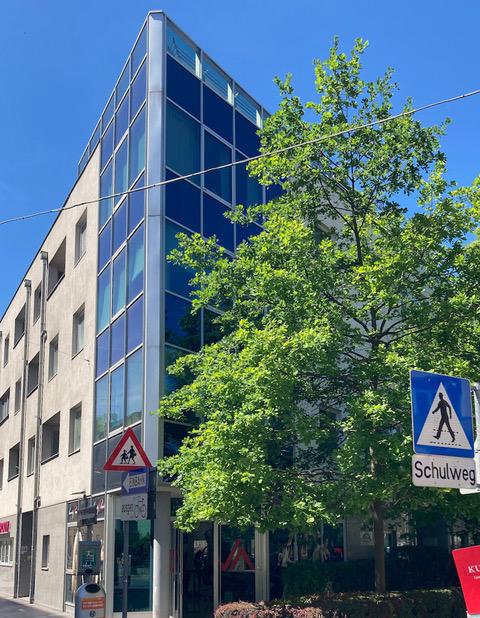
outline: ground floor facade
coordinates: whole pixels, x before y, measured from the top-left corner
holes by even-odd
[[[166,485],[155,494],[156,507],[155,519],[129,521],[129,570],[128,615],[132,618],[208,618],[217,605],[239,600],[256,601],[278,598],[282,593],[282,574],[289,563],[297,560],[330,561],[354,560],[371,557],[373,552],[373,535],[371,530],[357,518],[350,518],[338,526],[320,525],[316,534],[304,535],[292,534],[284,530],[263,534],[253,528],[242,530],[212,522],[202,522],[193,532],[185,533],[174,527],[174,515],[179,500]],[[72,500],[39,509],[34,598],[36,604],[74,615],[74,590],[82,583],[75,571],[77,542],[86,538],[87,529],[77,527],[78,500]],[[118,519],[120,493],[111,492],[89,498],[89,503],[96,506],[97,523],[88,530],[90,539],[102,541],[102,572],[99,578],[107,593],[107,617],[121,617],[123,595],[122,588],[124,563],[123,522]],[[0,594],[28,598],[32,591],[32,512],[26,512],[21,515],[20,563],[15,565],[15,541],[17,534],[17,515],[0,519]],[[410,543],[408,530],[398,526],[386,536],[386,548],[399,544]],[[436,531],[431,533],[430,544],[437,545],[448,544],[448,537]]]

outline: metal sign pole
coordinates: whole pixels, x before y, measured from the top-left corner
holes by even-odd
[[[123,583],[122,606],[122,618],[128,618],[128,598],[129,576],[130,565],[129,562],[129,521],[124,521],[123,524]]]

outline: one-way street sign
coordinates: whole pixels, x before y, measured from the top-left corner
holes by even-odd
[[[413,443],[414,451],[418,454],[442,455],[451,457],[474,458],[474,446],[470,384],[468,380],[434,373],[412,370],[410,374],[411,380],[412,416],[413,430]]]

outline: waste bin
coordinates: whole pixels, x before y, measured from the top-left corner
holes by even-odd
[[[93,583],[87,583],[78,588],[75,595],[75,618],[105,618],[105,611],[106,597],[104,589],[100,585]]]

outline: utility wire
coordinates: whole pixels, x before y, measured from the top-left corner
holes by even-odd
[[[360,125],[354,125],[346,129],[328,135],[305,141],[264,153],[200,171],[180,176],[141,187],[120,192],[70,205],[6,219],[0,221],[0,226],[41,216],[60,212],[84,206],[92,205],[101,202],[137,192],[161,187],[176,182],[193,178],[198,176],[244,164],[257,160],[288,152],[295,149],[318,143],[347,134],[351,134],[370,127],[381,125],[391,121],[412,115],[425,110],[471,97],[480,94],[480,88],[473,91],[437,101],[392,115],[385,118]]]

